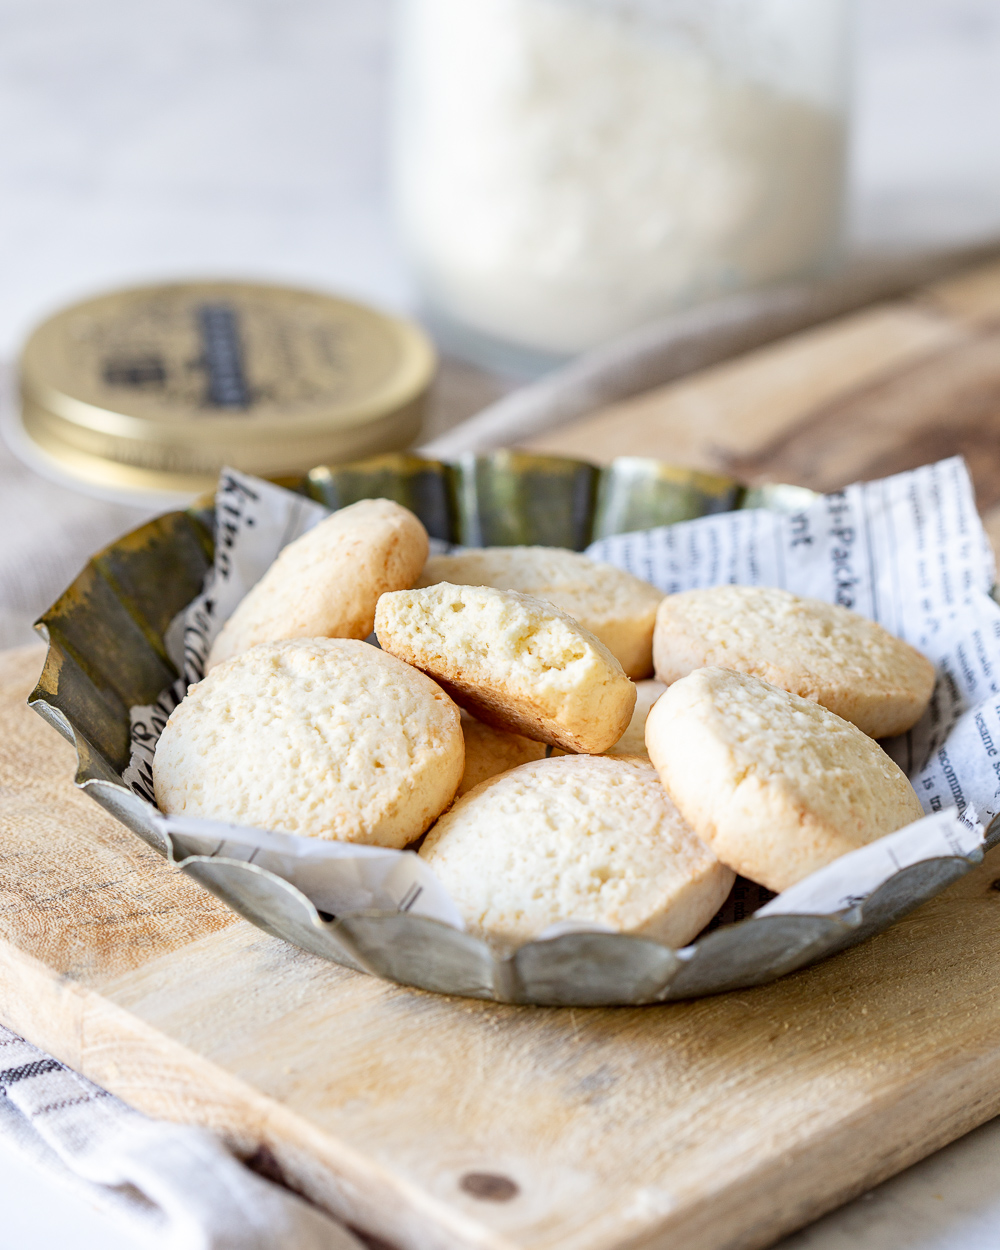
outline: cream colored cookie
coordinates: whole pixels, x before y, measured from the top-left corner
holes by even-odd
[[[514,592],[441,583],[432,587],[383,595],[377,606],[375,631],[382,648],[429,674],[459,702],[486,724],[576,751],[600,753],[616,743],[627,727],[635,704],[635,687],[606,647],[574,620],[547,602]]]
[[[703,666],[716,666],[751,674],[818,703],[877,738],[896,735],[910,728],[926,710],[934,685],[935,669],[926,657],[867,618],[847,609],[773,588],[725,586],[667,596],[658,609],[654,639],[656,677],[668,684]]]
[[[212,645],[205,670],[260,643],[295,637],[340,637],[364,639],[372,632],[376,602],[382,593],[412,586],[426,560],[429,542],[424,527],[414,513],[387,499],[361,501],[339,510],[284,548],[266,573],[237,606]]]
[[[471,932],[512,944],[530,940],[554,922],[574,920],[607,925],[622,932],[647,936],[680,947],[702,930],[724,901],[735,878],[681,818],[650,765],[642,761],[577,755],[529,762],[490,780],[468,793],[434,826],[419,852],[448,890]]]
[[[417,586],[426,587],[442,582],[463,585],[481,585],[525,593],[552,603],[601,640],[622,665],[627,675],[638,680],[652,673],[652,636],[657,607],[663,596],[661,591],[623,570],[566,549],[542,547],[508,547],[471,550],[455,554],[430,557]]]
[[[602,754],[610,756],[637,758],[648,762],[649,758],[645,743],[645,725],[649,712],[656,701],[667,688],[662,682],[652,679],[635,683],[636,693],[636,704],[628,727],[618,742]],[[560,748],[553,748],[551,753],[558,756],[566,753]]]
[[[521,735],[494,728],[477,720],[464,710],[460,716],[465,745],[465,769],[456,797],[460,797],[486,780],[523,763],[543,758],[547,749],[544,744]]]
[[[653,707],[645,727],[649,756],[683,816],[723,861],[741,874],[779,893],[850,850],[857,849],[924,816],[921,804],[905,775],[875,741],[853,725],[816,704],[752,676],[719,668],[702,668],[674,683]]]
[[[306,836],[399,848],[419,837],[452,799],[463,772],[464,748],[457,707],[430,678],[362,641],[335,639],[295,639],[259,646],[215,668],[173,711],[158,743],[153,764],[156,801],[164,813],[211,819]]]
[[[649,759],[648,753],[645,743],[645,726],[651,708],[667,688],[662,682],[651,679],[636,683],[636,703],[629,726],[617,743],[608,750],[605,754],[616,756],[631,756]]]

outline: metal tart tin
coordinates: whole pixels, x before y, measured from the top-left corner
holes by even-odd
[[[98,553],[36,626],[50,644],[45,667],[29,703],[78,749],[77,784],[132,831],[258,927],[322,957],[395,982],[437,992],[513,1003],[574,1006],[652,1004],[762,984],[820,960],[885,929],[982,862],[983,851],[925,860],[900,870],[861,902],[832,915],[777,914],[725,923],[742,912],[738,906],[681,953],[646,938],[583,931],[525,944],[508,956],[497,955],[485,942],[433,920],[403,912],[366,912],[329,918],[289,882],[249,862],[187,854],[160,830],[157,810],[122,783],[121,773],[129,761],[131,706],[151,703],[177,676],[162,641],[169,622],[199,593],[213,554],[215,507],[210,503],[161,516]],[[454,542],[541,543],[581,549],[593,536],[651,527],[744,506],[799,507],[813,494],[782,485],[748,493],[732,479],[712,478],[650,460],[623,458],[602,469],[581,461],[507,451],[444,463],[409,455],[383,456],[340,467],[325,465],[287,485],[335,509],[370,495],[393,498],[414,510],[434,535]],[[985,839],[987,849],[1000,839],[1000,817]]]

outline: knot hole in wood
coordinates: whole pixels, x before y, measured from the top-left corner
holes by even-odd
[[[519,1186],[509,1178],[500,1174],[483,1172],[470,1172],[462,1176],[459,1183],[462,1190],[474,1197],[484,1201],[505,1202],[514,1198],[519,1192]]]

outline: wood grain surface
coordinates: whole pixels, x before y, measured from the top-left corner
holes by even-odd
[[[171,869],[72,786],[73,752],[23,703],[42,665],[40,647],[0,655],[0,1019],[143,1110],[216,1128],[243,1154],[368,1234],[399,1248],[513,1250],[737,1250],[764,1246],[1000,1112],[1000,854],[896,927],[854,950],[770,986],[687,1003],[634,1009],[537,1009],[438,997],[352,973],[265,936]],[[627,452],[823,487],[965,449],[984,505],[1000,516],[1000,268],[940,285],[911,301],[866,311],[662,389],[542,439],[537,445],[600,459]]]
[[[853,481],[890,474],[959,452],[967,457],[990,535],[1000,538],[1000,264],[937,283],[908,300],[877,306],[836,320],[611,407],[530,441],[531,449],[578,455],[606,463],[618,455],[651,456],[752,481],[786,481],[822,490],[837,489]]]

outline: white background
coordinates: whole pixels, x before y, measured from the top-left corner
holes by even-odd
[[[393,240],[383,157],[388,116],[391,4],[380,0],[0,0],[0,357],[10,358],[34,321],[72,298],[125,282],[180,274],[259,276],[336,289],[399,308],[411,307],[414,296]],[[1000,235],[1000,0],[858,0],[858,63],[851,217],[854,240],[867,245],[958,242]],[[788,1250],[994,1250],[1000,1243],[1000,1124],[995,1122],[782,1244]],[[0,1146],[0,1246],[86,1250],[131,1250],[133,1242],[91,1206],[65,1193]]]

